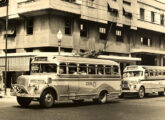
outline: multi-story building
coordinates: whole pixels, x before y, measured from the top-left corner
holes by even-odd
[[[58,45],[57,34],[59,30],[62,31],[63,37],[61,44],[62,50],[64,52],[76,53],[94,50],[97,51],[103,51],[102,55],[98,56],[99,58],[110,59],[120,62],[122,68],[127,65],[132,64],[155,65],[163,65],[165,50],[165,24],[164,20],[165,8],[165,3],[157,0],[9,0],[9,18],[8,41],[7,39],[8,47],[7,53],[53,52],[58,52]],[[0,49],[1,53],[4,53],[5,47],[5,27],[6,7],[2,6],[0,9]],[[15,63],[16,65],[20,63]]]

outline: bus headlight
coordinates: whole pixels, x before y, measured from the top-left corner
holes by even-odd
[[[31,84],[30,82],[29,87],[31,87],[35,89],[33,90],[38,90],[39,89],[39,85],[37,84]]]

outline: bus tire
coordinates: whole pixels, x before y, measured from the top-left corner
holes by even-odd
[[[120,93],[122,94],[117,97],[122,98],[124,98],[125,94],[124,96],[124,93]]]
[[[99,97],[98,102],[102,104],[105,104],[107,101],[107,92],[103,91],[99,94]]]
[[[164,96],[164,91],[162,92],[158,92],[159,97],[160,96]]]
[[[28,107],[32,100],[31,98],[23,97],[18,97],[17,95],[17,100],[18,104],[22,106],[23,107]]]
[[[42,94],[39,101],[41,106],[45,108],[49,108],[53,106],[54,104],[55,98],[53,92],[49,90],[45,90]]]
[[[138,94],[138,98],[142,99],[142,97],[143,99],[145,95],[145,91],[144,87],[140,87]]]

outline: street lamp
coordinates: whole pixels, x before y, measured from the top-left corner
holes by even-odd
[[[58,53],[60,57],[61,47],[61,41],[63,36],[61,31],[59,30],[57,34],[58,44]]]

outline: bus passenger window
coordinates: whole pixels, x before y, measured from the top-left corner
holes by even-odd
[[[57,65],[55,64],[41,64],[42,72],[51,73],[56,73],[57,71]]]
[[[154,76],[153,71],[150,71],[150,76]]]
[[[96,74],[96,69],[95,65],[88,65],[88,74]]]
[[[145,73],[145,77],[148,77],[149,75],[149,71],[146,70]]]
[[[69,72],[68,70],[69,74],[77,74],[77,64],[71,63],[68,64],[68,68]]]
[[[119,73],[119,69],[118,66],[113,66],[113,74],[118,74]]]
[[[159,71],[158,74],[160,77],[162,75],[161,71]]]
[[[163,71],[163,75],[165,75],[165,71]]]
[[[83,75],[86,75],[87,73],[87,65],[85,64],[80,64],[79,67],[79,73]]]
[[[97,68],[97,74],[101,74],[100,75],[104,74],[104,66],[102,65],[98,65]]]
[[[111,73],[111,66],[105,66],[105,74],[106,74],[110,75]]]
[[[66,63],[60,63],[59,75],[60,74],[66,74]]]

